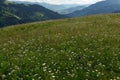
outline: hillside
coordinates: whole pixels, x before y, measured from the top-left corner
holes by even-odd
[[[49,20],[51,21],[38,22],[34,23],[11,26],[5,28],[1,28],[0,31],[0,80],[120,80],[120,18],[120,14],[110,14],[106,15],[97,15],[85,17],[69,19],[53,20],[55,21]]]
[[[65,17],[65,16],[59,14],[43,7],[39,5],[34,4],[32,5],[28,4],[24,5],[26,4],[20,4],[9,2],[5,2],[7,3],[0,2],[0,27],[11,25],[19,24],[24,23],[39,21],[47,20],[52,19],[66,18]],[[5,0],[1,0],[3,1]]]
[[[79,6],[76,4],[59,4],[55,5],[57,4],[53,4],[42,2],[44,3],[38,3],[39,4],[47,8],[56,12],[57,12],[64,9],[68,9],[69,8]],[[37,3],[36,3],[36,4],[37,4]]]
[[[46,8],[51,10],[60,14],[68,14],[78,10],[80,10],[90,5],[88,4],[84,5],[76,4],[53,4],[42,2],[35,2],[21,1],[13,1],[19,4],[35,4],[40,5]]]
[[[71,17],[75,17],[89,15],[98,14],[111,13],[115,11],[119,11],[120,9],[120,0],[104,0],[99,2],[98,2],[92,5],[81,10],[76,11],[72,13],[68,14],[67,15]]]
[[[84,5],[76,4],[66,4],[56,5],[44,3],[38,3],[41,5],[49,9],[59,13],[59,14],[66,15],[64,14],[69,14],[75,11],[80,10],[90,5],[88,4]]]

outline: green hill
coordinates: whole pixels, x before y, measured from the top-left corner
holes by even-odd
[[[42,21],[46,20],[55,19],[65,18],[66,16],[61,15],[48,9],[36,4],[19,4],[11,2],[9,2],[5,0],[1,0],[0,3],[0,27],[4,27],[5,26],[18,24],[27,23],[38,21]]]
[[[120,18],[120,14],[109,14],[107,15],[102,15],[88,16],[79,18],[55,20],[55,21],[50,20],[50,21],[39,22],[27,24],[12,26],[0,29],[0,74],[1,80],[120,80]]]

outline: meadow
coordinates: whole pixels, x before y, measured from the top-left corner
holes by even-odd
[[[98,15],[75,18],[66,19],[54,20],[45,21],[19,25],[5,27],[0,29],[0,80],[120,80],[120,14],[107,14],[103,15]]]

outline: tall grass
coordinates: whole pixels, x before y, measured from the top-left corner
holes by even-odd
[[[35,23],[12,26],[0,29],[0,70],[1,80],[120,80],[120,14],[109,14],[107,15],[99,15],[83,17],[79,18],[51,21],[39,22]]]

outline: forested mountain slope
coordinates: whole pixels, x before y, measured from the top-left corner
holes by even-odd
[[[33,4],[35,5],[29,5],[19,4],[7,2],[3,2],[5,1],[3,0],[1,1],[0,2],[0,27],[6,26],[9,25],[19,24],[24,23],[37,21],[41,21],[45,20],[54,19],[64,18],[65,16],[59,14],[43,7],[39,5]]]

